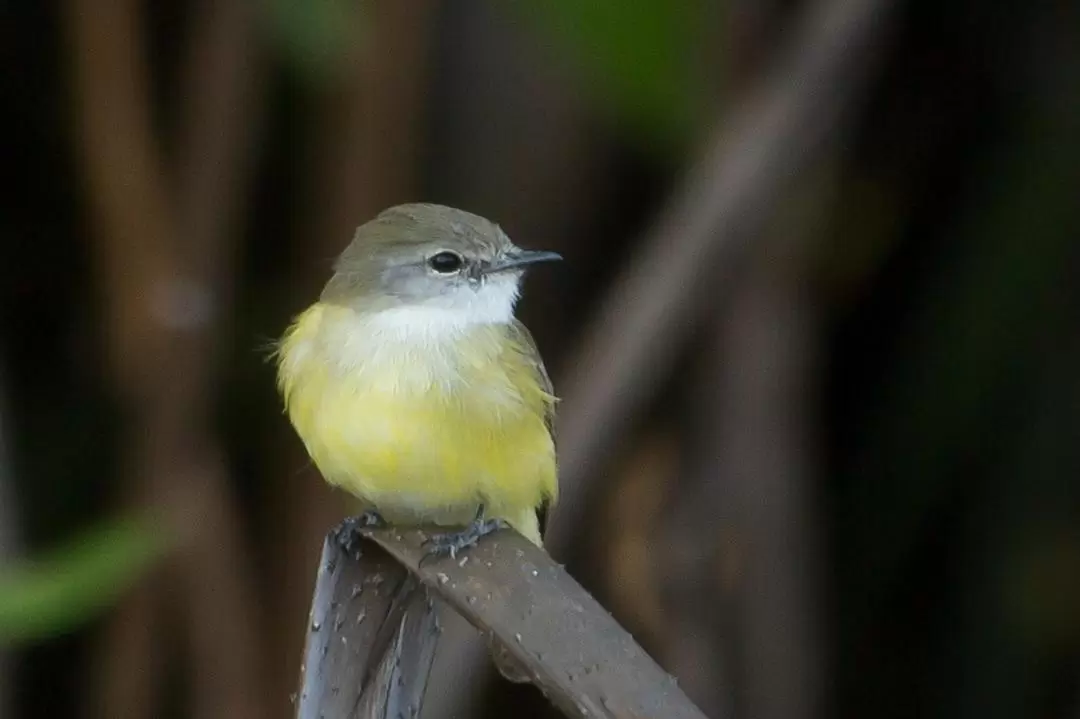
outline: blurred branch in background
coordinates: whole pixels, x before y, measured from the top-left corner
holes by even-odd
[[[709,708],[734,700],[735,714],[770,719],[807,719],[826,716],[823,703],[829,654],[824,644],[826,616],[821,598],[823,570],[821,519],[810,448],[815,446],[817,351],[814,340],[821,334],[807,286],[809,248],[826,205],[820,172],[811,172],[766,230],[733,289],[731,303],[718,315],[699,380],[696,461],[671,501],[669,564],[664,570],[674,628],[667,644],[671,665],[697,699]],[[728,685],[735,688],[734,698],[718,694],[714,674],[730,665]],[[718,616],[716,606],[728,607],[731,612]],[[730,659],[717,661],[716,652],[725,652]]]
[[[183,76],[185,120],[180,151],[187,153],[175,178],[166,168],[164,154],[151,117],[150,66],[146,57],[143,9],[136,0],[105,4],[74,0],[67,5],[74,83],[79,108],[82,152],[96,227],[96,258],[106,318],[114,389],[127,407],[125,501],[161,512],[179,545],[167,578],[175,593],[159,582],[147,583],[119,610],[100,648],[97,712],[102,717],[157,717],[165,666],[184,656],[194,688],[190,717],[265,717],[268,695],[259,685],[258,613],[242,531],[218,440],[212,431],[215,391],[213,368],[220,348],[220,318],[227,316],[233,233],[246,165],[245,141],[250,130],[256,56],[248,3],[195,3],[191,50]],[[166,644],[164,610],[184,615],[187,652]]]
[[[194,697],[192,717],[266,717],[275,694],[266,692],[262,619],[249,546],[215,423],[219,368],[232,314],[237,248],[251,165],[251,149],[259,135],[264,58],[259,39],[257,6],[251,3],[200,0],[192,5],[189,45],[181,67],[181,124],[177,170],[173,172],[177,211],[179,279],[206,297],[193,302],[193,309],[206,301],[208,314],[203,334],[195,336],[190,359],[175,371],[193,374],[187,421],[190,445],[194,466],[178,480],[186,483],[192,514],[181,521],[199,526],[198,539],[193,546],[183,575],[190,600],[186,614]]]
[[[692,419],[690,463],[666,507],[668,540],[662,565],[655,567],[671,627],[663,644],[668,665],[680,677],[688,692],[712,714],[792,719],[824,716],[825,677],[828,673],[824,608],[821,600],[823,556],[813,468],[819,464],[809,453],[817,438],[811,430],[819,413],[812,388],[819,369],[815,345],[820,332],[808,286],[811,251],[828,203],[821,171],[809,168],[790,188],[763,227],[756,247],[749,252],[743,272],[734,273],[729,300],[706,328],[703,356],[690,379],[699,390],[688,393]],[[786,17],[776,2],[737,2],[732,4],[726,44],[733,91],[742,92],[759,76]],[[828,164],[836,143],[824,142],[818,165]]]
[[[587,524],[584,520],[603,465],[674,362],[701,316],[709,301],[714,301],[716,284],[731,277],[748,244],[762,228],[793,177],[805,170],[857,101],[884,36],[889,0],[826,0],[808,7],[790,42],[782,48],[763,83],[749,91],[730,118],[722,124],[643,244],[644,249],[610,292],[568,376],[560,383],[565,400],[560,418],[561,497],[547,541],[556,554],[562,553]]]

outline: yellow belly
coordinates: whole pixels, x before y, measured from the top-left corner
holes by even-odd
[[[462,337],[449,349],[441,347],[438,362],[425,364],[425,353],[380,343],[378,361],[343,362],[334,355],[341,334],[358,332],[356,324],[334,329],[335,318],[347,324],[349,310],[318,305],[300,318],[282,346],[281,375],[289,416],[325,480],[352,493],[394,523],[462,524],[468,521],[482,502],[487,516],[503,518],[539,544],[535,509],[556,496],[556,471],[553,442],[543,417],[551,398],[531,385],[527,373],[498,351],[499,335]]]

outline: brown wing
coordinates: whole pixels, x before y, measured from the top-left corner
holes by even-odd
[[[524,356],[528,359],[540,385],[545,392],[553,397],[555,396],[552,382],[541,357],[531,333],[524,324],[515,318],[510,326],[510,333],[512,340],[522,348]],[[554,403],[547,405],[544,421],[552,440],[556,442],[555,417]],[[546,502],[537,508],[537,514],[541,538],[544,534],[547,522],[547,516],[552,502]]]

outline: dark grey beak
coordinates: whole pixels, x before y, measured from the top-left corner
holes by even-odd
[[[561,255],[551,251],[529,250],[516,250],[500,258],[495,259],[484,268],[483,272],[487,274],[520,268],[536,263],[544,262],[559,261],[563,259]]]

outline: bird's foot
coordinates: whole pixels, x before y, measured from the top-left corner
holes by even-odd
[[[423,544],[427,558],[434,558],[444,556],[455,558],[458,552],[469,547],[475,546],[482,538],[500,529],[508,527],[507,521],[497,518],[485,519],[483,515],[483,507],[481,506],[472,522],[461,530],[431,535]]]
[[[348,517],[342,521],[335,531],[339,543],[351,552],[358,544],[362,530],[368,528],[381,528],[386,526],[386,522],[376,510],[368,510],[359,515]]]
[[[356,528],[382,528],[388,525],[381,515],[376,510],[370,509],[358,515],[348,518],[344,521],[351,524]]]

